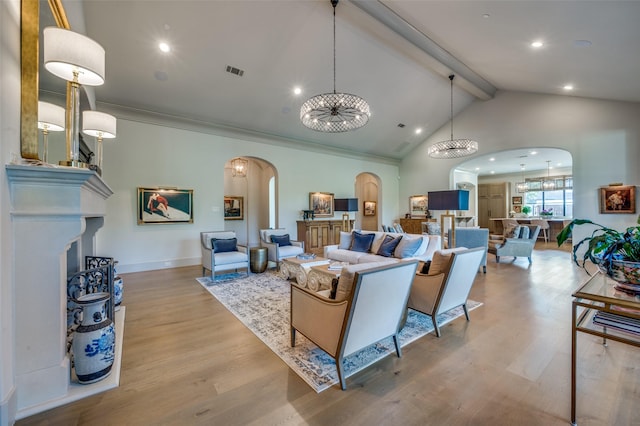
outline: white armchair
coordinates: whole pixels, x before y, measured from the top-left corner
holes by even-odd
[[[436,319],[437,315],[448,311],[459,306],[463,307],[467,321],[470,321],[466,305],[468,296],[478,270],[485,254],[485,247],[480,247],[469,249],[459,248],[437,251],[434,255],[428,274],[418,273],[414,280],[409,299],[408,307],[431,316],[437,337],[440,337],[440,331]]]
[[[260,235],[260,243],[262,247],[266,247],[268,251],[268,261],[273,262],[278,266],[281,260],[287,258],[295,257],[299,254],[304,253],[304,241],[296,241],[286,237],[290,234],[283,228],[279,228],[277,229],[262,229],[259,231]]]
[[[211,273],[211,279],[214,280],[216,272],[233,270],[244,269],[249,273],[249,252],[246,246],[238,245],[235,232],[231,231],[210,231],[210,232],[200,232],[203,276],[208,269]],[[218,241],[211,241],[214,239]]]
[[[341,272],[341,277],[338,285],[350,285],[345,300],[339,296],[334,300],[292,283],[291,288],[291,347],[295,346],[296,331],[300,332],[335,359],[341,388],[346,389],[343,365],[344,358],[381,340],[390,337],[394,340],[397,356],[401,358],[401,351],[397,336],[402,325],[410,289],[417,269],[417,260],[412,260],[366,268],[364,264],[345,267]]]

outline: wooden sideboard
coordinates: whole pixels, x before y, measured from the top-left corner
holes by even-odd
[[[436,219],[418,218],[400,218],[399,222],[402,228],[405,233],[416,234],[423,234],[422,223],[425,222],[436,222]]]
[[[334,244],[338,244],[340,240],[340,232],[345,231],[342,220],[312,220],[310,221],[297,221],[297,236],[298,240],[304,241],[305,252],[313,253],[317,255],[322,256],[324,252],[324,246]],[[355,220],[350,220],[350,227],[353,228]]]

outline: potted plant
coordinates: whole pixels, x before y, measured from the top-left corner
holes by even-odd
[[[543,217],[549,217],[553,216],[553,209],[551,208],[547,208],[549,209],[544,209],[540,211],[540,216]]]
[[[529,215],[531,212],[531,207],[529,206],[523,206],[522,209],[522,213],[526,215]]]
[[[572,236],[573,227],[588,224],[596,227],[592,234],[578,242],[573,248],[573,258],[575,263],[584,268],[587,259],[597,265],[599,269],[616,281],[627,285],[636,292],[640,292],[640,215],[637,220],[638,226],[629,227],[624,231],[618,231],[584,219],[574,219],[557,235],[557,242],[559,246]],[[577,250],[586,242],[587,248],[580,263],[578,259]]]

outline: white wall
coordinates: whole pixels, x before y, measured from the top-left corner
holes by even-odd
[[[118,137],[104,144],[103,178],[115,193],[107,201],[107,215],[104,226],[97,234],[97,253],[112,256],[119,260],[118,272],[127,272],[196,264],[200,264],[199,232],[205,230],[235,229],[245,226],[237,221],[223,221],[223,198],[225,194],[225,163],[237,156],[262,158],[277,169],[279,189],[279,226],[290,230],[293,238],[296,234],[296,221],[301,219],[301,210],[308,209],[309,191],[333,192],[336,197],[353,197],[355,177],[362,172],[369,172],[381,177],[384,200],[380,213],[385,221],[391,223],[398,214],[398,165],[304,150],[287,146],[269,145],[244,138],[224,136],[198,131],[181,129],[122,118],[126,113],[111,111],[118,119]],[[194,224],[138,225],[136,219],[136,187],[168,186],[194,190]]]
[[[600,215],[598,207],[598,188],[611,182],[640,185],[640,169],[637,165],[640,157],[640,103],[606,101],[566,96],[560,96],[513,92],[498,92],[494,99],[484,102],[478,101],[454,118],[454,138],[473,138],[480,143],[479,155],[521,147],[553,147],[566,149],[573,156],[574,198],[574,217],[587,218],[618,229],[634,225],[638,215]],[[449,138],[449,126],[444,126],[407,156],[400,166],[401,187],[399,196],[405,201],[412,194],[435,190],[449,189],[452,176],[452,168],[470,158],[454,160],[436,160],[428,157],[427,148],[431,143]],[[577,229],[576,238],[587,235],[587,229]]]
[[[10,196],[7,182],[6,173],[3,169],[0,175],[0,425],[12,424],[16,412],[14,331],[13,330],[15,302],[15,294],[13,278],[14,273],[13,236],[11,221]],[[20,0],[2,0],[0,6],[0,164],[4,165],[10,162],[12,154],[19,155],[20,147]]]

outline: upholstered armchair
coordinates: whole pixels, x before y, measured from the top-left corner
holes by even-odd
[[[520,225],[508,229],[504,239],[500,241],[492,240],[489,243],[489,253],[495,254],[497,263],[500,263],[500,256],[513,256],[514,258],[521,257],[527,257],[529,262],[532,263],[532,253],[541,228],[536,225]]]
[[[402,325],[410,289],[417,269],[417,261],[413,260],[373,266],[369,264],[351,265],[342,269],[338,285],[343,291],[338,290],[334,300],[326,292],[318,293],[291,283],[291,346],[295,347],[296,331],[301,333],[336,360],[336,364],[341,388],[346,389],[343,361],[345,357],[389,337],[393,337],[397,356],[401,358],[401,350],[397,336]]]
[[[482,266],[484,274],[486,271],[486,262],[489,240],[489,229],[485,228],[456,228],[455,233],[455,247],[462,247],[471,248],[480,247],[484,249],[482,260],[480,266]],[[448,234],[448,247],[452,248],[454,247],[451,240],[451,231]]]
[[[208,269],[211,273],[211,279],[214,280],[216,272],[234,270],[245,269],[249,274],[249,252],[246,246],[238,245],[235,232],[231,231],[210,231],[210,232],[200,232],[203,276]]]
[[[262,229],[259,231],[260,235],[260,243],[262,247],[266,247],[268,251],[268,261],[273,262],[278,266],[280,261],[283,259],[297,256],[299,254],[304,253],[304,241],[299,241],[291,240],[289,234],[286,229],[282,228],[276,229]]]
[[[408,307],[431,316],[437,337],[440,337],[441,333],[436,320],[438,315],[462,305],[467,321],[470,321],[466,304],[468,296],[486,250],[481,247],[469,249],[460,247],[445,250],[435,251],[428,273],[417,273],[409,297]]]

